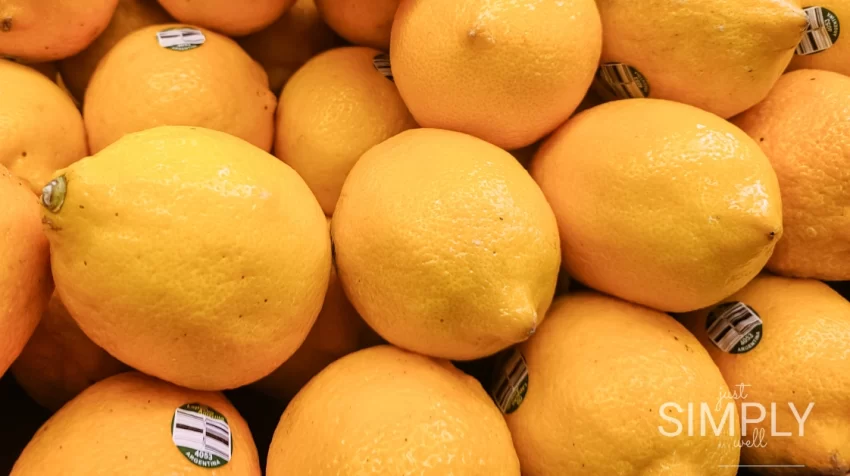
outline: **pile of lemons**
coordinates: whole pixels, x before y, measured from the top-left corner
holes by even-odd
[[[136,474],[315,476],[403,475],[454,476],[735,476],[742,467],[764,475],[850,475],[850,304],[838,290],[850,277],[850,33],[850,0],[824,0],[811,5],[792,0],[467,0],[207,0],[0,0],[0,369],[53,415],[15,450],[0,448],[13,476]],[[254,423],[221,392],[247,388],[287,405],[249,409],[278,424],[271,441],[261,442]]]

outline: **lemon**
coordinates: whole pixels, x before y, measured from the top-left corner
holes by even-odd
[[[583,291],[556,298],[537,334],[501,359],[491,393],[501,402],[525,476],[588,476],[609,475],[632,476],[734,476],[738,462],[740,429],[734,408],[715,407],[718,396],[729,391],[722,374],[697,339],[669,315],[594,292]],[[700,419],[709,415],[722,430],[717,435],[709,428],[704,436],[700,433]],[[689,428],[687,410],[690,403],[695,406],[695,419]],[[703,404],[709,405],[708,415],[702,416]],[[676,420],[681,431],[676,435]],[[692,428],[696,436],[688,436]]]
[[[41,426],[20,456],[11,472],[15,476],[88,476],[98,474],[142,475],[221,476],[259,476],[261,472],[257,449],[247,423],[229,401],[221,393],[195,391],[175,386],[137,372],[128,372],[111,377],[92,386],[62,408]],[[180,429],[190,432],[194,429],[202,431],[199,439],[180,437]],[[204,421],[209,414],[211,422]]]
[[[656,0],[649,2],[597,0],[603,31],[602,65],[597,74],[598,84],[608,97],[631,98],[649,97],[686,103],[727,118],[746,110],[763,99],[789,64],[806,27],[806,17],[794,0]]]
[[[740,129],[713,114],[688,105],[657,99],[631,99],[611,102],[588,109],[569,120],[542,145],[532,161],[531,173],[540,185],[558,219],[565,271],[577,280],[597,290],[659,310],[684,313],[709,305],[739,290],[763,268],[782,234],[782,206],[776,173],[758,145]]]
[[[766,267],[774,273],[792,277],[839,281],[850,279],[850,227],[846,205],[850,197],[850,189],[846,186],[850,177],[850,119],[850,77],[829,71],[813,70],[796,70],[782,76],[765,100],[737,117],[732,121],[754,139],[771,162],[779,181],[783,210],[784,233]]]
[[[238,38],[238,42],[247,53],[264,67],[268,76],[270,89],[276,94],[280,93],[283,86],[296,70],[317,54],[334,46],[337,40],[333,32],[322,20],[317,10],[314,0],[296,0],[294,5],[271,25],[255,33]]]
[[[181,126],[165,126],[127,135],[99,153],[62,170],[43,192],[44,213],[58,295],[82,330],[97,344],[130,366],[173,383],[202,390],[232,388],[251,383],[270,373],[292,354],[304,340],[320,310],[330,274],[330,244],[325,216],[306,184],[294,171],[271,155],[233,136],[213,130]]]
[[[10,370],[18,383],[30,397],[43,407],[55,411],[92,384],[126,370],[126,366],[95,344],[84,334],[65,308],[58,297],[54,294],[41,318],[38,326]]]
[[[355,165],[345,183],[331,224],[340,279],[351,302],[367,323],[391,344],[436,357],[465,360],[487,356],[530,337],[543,319],[555,291],[560,259],[556,219],[539,188],[513,156],[493,145],[463,133],[433,129],[413,129],[401,133],[370,149]]]
[[[14,176],[4,167],[0,165],[0,220],[0,304],[0,378],[20,353],[38,325],[42,313],[47,305],[53,286],[50,274],[50,260],[48,244],[40,225],[37,201],[23,180]]]
[[[313,379],[291,402],[282,416],[271,443],[267,472],[268,476],[313,475],[354,475],[377,474],[437,476],[453,475],[476,476],[520,476],[520,468],[505,421],[479,383],[447,362],[404,351],[391,346],[378,346],[348,355],[330,365]]]
[[[596,3],[592,0],[534,0],[512,1],[471,0],[405,0],[400,2],[392,27],[390,52],[393,74],[401,95],[417,122],[423,127],[446,129],[467,133],[509,150],[529,146],[554,130],[574,112],[591,84],[599,61],[603,35]]]
[[[681,317],[682,322],[698,337],[719,367],[729,386],[740,394],[736,402],[742,415],[744,405],[750,406],[747,417],[755,421],[760,415],[759,404],[765,409],[765,420],[747,423],[747,441],[761,440],[762,444],[745,446],[742,450],[742,465],[799,465],[805,469],[794,468],[783,474],[804,474],[845,475],[850,473],[850,375],[847,371],[850,354],[850,303],[824,283],[815,280],[782,278],[764,273],[756,278],[740,291],[719,304]],[[736,336],[737,340],[729,340],[729,336]]]
[[[372,147],[403,131],[417,126],[391,79],[377,69],[375,63],[382,55],[378,50],[364,47],[345,47],[330,50],[314,57],[295,73],[283,89],[277,111],[275,155],[296,170],[310,186],[326,214],[332,215],[346,176],[359,158]]]

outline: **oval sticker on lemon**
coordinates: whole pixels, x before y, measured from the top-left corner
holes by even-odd
[[[818,6],[813,6],[804,8],[808,23],[806,31],[795,52],[798,55],[810,55],[824,51],[832,47],[838,40],[840,33],[840,23],[836,14],[832,11],[824,7]]]
[[[176,408],[172,421],[172,440],[183,456],[195,465],[206,468],[218,468],[228,463],[232,455],[232,441],[230,428],[226,418],[220,413],[205,405],[197,403],[189,403]]]
[[[391,66],[389,55],[385,53],[380,53],[373,58],[373,64],[376,69],[384,76],[389,80],[394,81]]]
[[[616,99],[645,98],[649,97],[650,91],[648,81],[642,73],[632,66],[622,63],[606,63],[599,66],[594,83],[599,92],[605,97],[612,97]]]
[[[756,347],[763,338],[763,322],[759,315],[753,308],[742,302],[731,302],[719,305],[710,311],[706,321],[706,330],[711,341],[722,351],[733,354],[742,354],[750,351]]]
[[[508,414],[512,413],[518,409],[525,397],[528,389],[528,369],[523,355],[517,350],[512,350],[504,355],[501,365],[496,366],[498,372],[491,388],[491,397],[499,408],[504,414]]]
[[[159,45],[164,48],[170,49],[174,51],[184,51],[197,48],[204,44],[206,40],[205,35],[200,30],[193,28],[170,28],[156,33],[157,40]]]

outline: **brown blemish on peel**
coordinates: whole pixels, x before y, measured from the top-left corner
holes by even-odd
[[[49,228],[54,231],[60,231],[61,229],[62,228],[56,226],[50,219],[45,216],[43,216],[41,222],[42,220],[42,224],[46,225]]]

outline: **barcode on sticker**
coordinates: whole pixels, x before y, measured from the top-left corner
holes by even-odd
[[[796,54],[801,55],[808,55],[820,52],[830,48],[834,43],[833,32],[830,30],[837,30],[837,20],[833,20],[835,25],[828,25],[827,19],[827,15],[834,17],[829,11],[819,6],[804,8],[808,23],[806,31],[796,50]]]
[[[384,76],[389,80],[394,81],[391,67],[390,58],[388,54],[383,53],[376,55],[373,59],[373,63],[375,68]]]
[[[194,48],[204,44],[206,39],[204,34],[199,30],[191,28],[180,28],[176,29],[170,29],[159,32],[156,35],[158,43],[161,47],[176,50],[184,50]]]
[[[707,328],[707,333],[712,342],[723,351],[728,353],[733,352],[741,341],[748,337],[754,331],[763,324],[762,320],[754,310],[742,302],[737,302],[715,310],[712,314],[713,320]]]
[[[620,63],[608,63],[600,66],[599,73],[600,79],[606,84],[618,99],[640,98],[644,98],[648,96],[646,89],[645,81],[633,67]]]
[[[175,410],[172,432],[173,442],[179,447],[209,454],[225,461],[230,461],[232,453],[232,445],[230,429],[227,422],[215,419],[194,411],[179,408]]]
[[[511,413],[517,409],[524,398],[528,388],[528,371],[525,360],[520,352],[516,351],[512,351],[504,362],[500,368],[500,372],[494,382],[491,393],[491,397],[502,412],[506,414]]]

